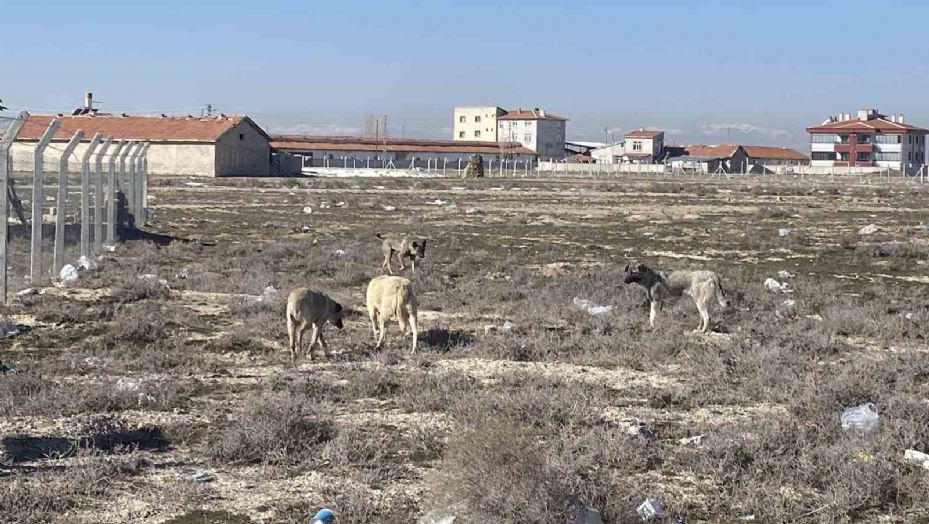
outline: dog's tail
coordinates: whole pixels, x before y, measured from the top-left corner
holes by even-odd
[[[381,233],[375,233],[375,236],[378,238],[383,240],[384,238]]]
[[[714,281],[716,289],[716,296],[719,306],[723,308],[729,308],[730,303],[721,284],[720,279],[717,277]]]

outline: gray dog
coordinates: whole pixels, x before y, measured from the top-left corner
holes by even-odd
[[[344,309],[341,305],[325,295],[306,288],[297,288],[291,292],[288,298],[286,309],[287,326],[290,344],[291,362],[295,361],[298,351],[302,350],[303,333],[312,327],[310,344],[307,353],[308,359],[312,360],[313,347],[318,342],[327,357],[329,356],[328,345],[323,335],[323,328],[327,322],[339,329],[343,329],[343,321]]]
[[[624,283],[637,283],[646,290],[646,296],[650,306],[649,323],[654,328],[657,313],[662,307],[662,303],[686,294],[693,298],[701,317],[701,324],[695,331],[707,333],[710,328],[710,307],[714,299],[723,308],[728,307],[729,303],[722,288],[719,275],[711,271],[701,270],[691,271],[683,270],[667,273],[656,271],[643,264],[636,267],[626,266],[624,279]]]
[[[401,271],[405,270],[404,258],[409,258],[411,262],[413,272],[415,272],[415,260],[425,258],[426,239],[416,238],[403,234],[386,234],[376,233],[375,236],[382,240],[382,252],[384,256],[383,268],[387,269],[390,274],[394,274],[390,262],[392,256],[396,253],[400,266]]]

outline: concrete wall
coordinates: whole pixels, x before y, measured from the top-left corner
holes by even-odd
[[[148,171],[150,175],[207,176],[215,176],[214,146],[210,144],[195,143],[175,144],[152,143],[148,151]],[[36,142],[15,142],[12,148],[13,164],[13,171],[32,172],[34,161],[33,153]],[[57,173],[60,153],[66,142],[54,140],[46,150],[44,156],[44,171]],[[69,172],[80,173],[80,161],[89,143],[84,142],[77,146],[69,164]],[[107,170],[109,155],[104,160],[103,170]],[[111,146],[109,152],[113,151],[116,146]]]
[[[505,112],[502,108],[494,106],[454,107],[453,140],[464,141],[497,141],[497,117],[502,116]],[[475,131],[480,131],[480,137],[474,137]],[[476,117],[480,117],[480,122],[476,122]]]
[[[621,142],[619,143],[592,150],[590,154],[597,162],[607,164],[617,164],[622,163],[622,157],[624,153],[624,144]]]
[[[256,127],[244,121],[225,133],[216,141],[215,154],[215,176],[268,176],[270,168],[270,147],[267,138]]]

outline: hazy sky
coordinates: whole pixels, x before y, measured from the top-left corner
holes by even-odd
[[[804,128],[840,111],[853,112],[862,107],[905,113],[909,122],[929,127],[929,76],[924,43],[929,33],[929,2],[917,0],[765,1],[492,1],[286,1],[282,0],[137,2],[0,0],[0,58],[0,99],[12,109],[69,111],[81,103],[84,90],[92,90],[105,111],[193,113],[209,102],[224,113],[247,113],[270,131],[345,134],[358,132],[366,112],[388,115],[391,134],[451,139],[452,106],[481,104],[543,108],[568,118],[568,140],[603,140],[605,126],[617,134],[641,126],[665,129],[671,142],[778,144],[808,149]]]

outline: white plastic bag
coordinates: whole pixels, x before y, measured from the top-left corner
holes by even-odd
[[[78,278],[78,271],[72,264],[67,264],[63,266],[59,274],[60,281],[64,283],[70,283],[75,282]]]
[[[841,416],[841,424],[843,429],[848,430],[856,430],[866,434],[876,430],[879,424],[879,418],[876,406],[871,402],[857,406],[849,407],[844,410]]]

